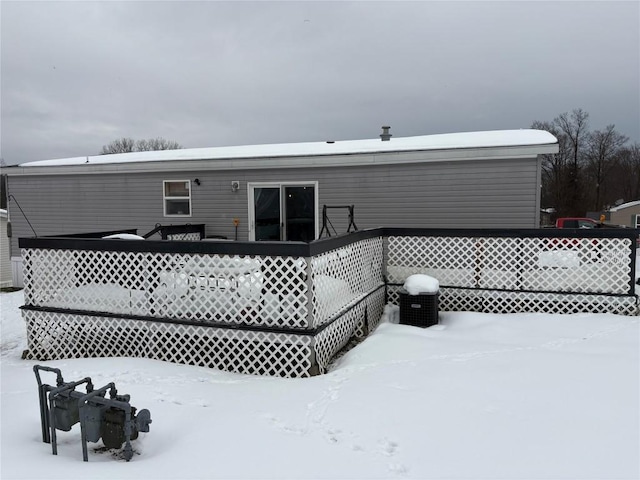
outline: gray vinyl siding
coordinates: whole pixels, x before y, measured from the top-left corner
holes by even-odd
[[[139,235],[148,232],[158,223],[167,224],[205,223],[207,235],[224,235],[232,239],[236,237],[232,219],[239,217],[238,240],[248,240],[248,182],[282,182],[317,181],[319,194],[318,231],[321,225],[322,205],[355,205],[355,223],[361,229],[381,226],[402,227],[483,228],[537,228],[539,193],[539,165],[536,158],[522,159],[480,160],[343,167],[296,168],[235,171],[196,171],[177,173],[118,173],[12,176],[8,180],[8,190],[19,202],[39,236],[110,230],[137,227]],[[191,180],[192,198],[192,215],[188,217],[163,217],[163,180]],[[9,206],[13,229],[12,254],[17,255],[17,238],[33,234],[13,201]],[[330,219],[340,234],[346,230],[346,212],[331,212]],[[240,191],[232,192],[231,183],[234,179],[240,181]],[[192,181],[196,178],[201,181],[199,186]]]

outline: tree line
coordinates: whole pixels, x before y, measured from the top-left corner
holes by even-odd
[[[177,142],[170,141],[160,137],[147,139],[137,140],[128,137],[124,137],[115,140],[108,144],[103,146],[100,155],[135,152],[148,151],[171,150],[184,148]]]
[[[621,203],[640,199],[640,143],[629,144],[629,138],[615,130],[615,125],[611,124],[600,130],[591,131],[589,127],[589,114],[581,109],[575,109],[570,113],[564,112],[550,122],[536,121],[532,124],[532,128],[550,131],[558,140],[559,150],[557,154],[542,155],[542,181],[541,204],[542,208],[554,208],[557,217],[574,216],[583,216],[589,211],[599,212]]]

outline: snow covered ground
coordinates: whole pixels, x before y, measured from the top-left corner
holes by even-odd
[[[37,389],[32,367],[36,363],[19,358],[27,342],[18,307],[23,303],[22,292],[0,294],[1,329],[1,479],[103,479],[291,478],[372,479],[376,478],[553,479],[640,479],[640,389],[639,326],[638,317],[584,314],[580,315],[441,313],[441,324],[426,329],[394,324],[398,311],[389,309],[385,322],[368,338],[341,358],[329,374],[308,379],[284,379],[239,375],[208,369],[133,358],[101,358],[38,362],[61,369],[67,382],[91,375],[97,388],[114,380],[120,393],[130,393],[132,405],[152,411],[151,431],[132,443],[137,454],[128,464],[111,453],[96,451],[100,444],[89,444],[89,463],[82,462],[79,426],[59,434],[58,456],[52,456],[50,445],[41,442]]]

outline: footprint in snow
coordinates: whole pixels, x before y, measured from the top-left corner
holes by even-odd
[[[290,426],[286,424],[278,417],[274,415],[270,414],[263,414],[261,418],[268,420],[271,425],[282,432],[300,435],[304,435],[308,433],[305,429]]]
[[[176,405],[182,405],[182,402],[173,398],[166,396],[164,396],[160,394],[156,399],[157,402],[162,403],[172,403]]]
[[[327,430],[326,435],[327,440],[331,443],[335,444],[339,442],[340,441],[339,434],[342,432],[339,430]]]
[[[388,466],[389,471],[397,475],[404,476],[408,475],[408,469],[405,465],[397,463],[390,463]]]
[[[383,439],[383,440],[379,442],[379,447],[382,454],[386,456],[392,456],[396,454],[398,449],[398,444],[391,440],[387,439]]]

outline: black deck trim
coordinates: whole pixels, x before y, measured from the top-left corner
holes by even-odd
[[[379,290],[386,287],[386,284],[381,284],[354,303],[342,309],[337,313],[328,321],[322,325],[314,328],[289,328],[265,326],[243,323],[235,324],[216,321],[203,321],[183,319],[179,319],[167,317],[159,317],[112,313],[42,306],[24,305],[20,307],[21,310],[72,315],[110,318],[161,323],[207,327],[258,332],[314,336],[328,327]]]
[[[523,293],[546,294],[571,295],[605,296],[614,297],[636,297],[638,296],[631,293],[617,293],[595,292],[586,292],[564,291],[542,290],[516,289],[483,288],[474,287],[443,285],[441,283],[440,288],[467,290],[490,292],[513,293]],[[387,283],[387,286],[394,287],[402,287],[404,283]]]

